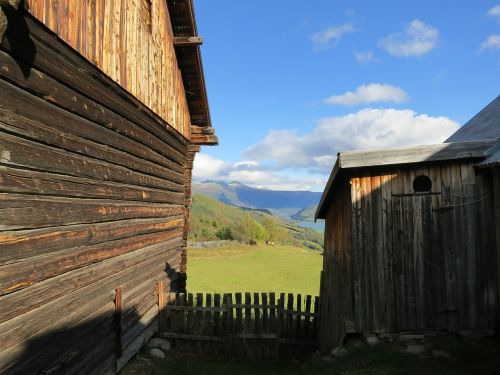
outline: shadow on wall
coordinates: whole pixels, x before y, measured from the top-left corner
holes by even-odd
[[[11,336],[4,335],[7,341],[2,341],[2,347],[0,351],[0,374],[30,374],[109,374],[121,369],[148,340],[157,332],[159,327],[158,310],[159,305],[158,286],[163,285],[175,291],[182,282],[182,276],[168,262],[163,272],[167,277],[155,277],[134,283],[133,280],[125,281],[125,286],[114,291],[95,289],[83,296],[76,297],[64,302],[55,300],[38,309],[51,311],[33,314],[28,318],[21,316],[7,322]],[[47,307],[54,303],[59,305],[54,308]]]
[[[87,374],[114,373],[117,359],[120,355],[122,343],[128,338],[122,336],[118,324],[119,318],[113,310],[98,313],[83,323],[70,327],[58,329],[29,339],[23,347],[19,349],[20,353],[16,355],[17,350],[13,349],[10,353],[4,351],[3,356],[7,356],[5,367],[0,372],[6,374]],[[140,315],[133,309],[122,313],[122,318],[126,318],[127,324],[134,325],[133,331],[143,332],[146,327],[140,323]],[[23,333],[21,328],[11,334],[16,335]],[[50,315],[39,319],[51,319]],[[108,307],[102,310],[109,310]]]
[[[0,41],[0,44],[8,44],[14,56],[23,56],[26,64],[18,65],[23,74],[25,79],[28,79],[30,75],[32,63],[34,62],[36,54],[36,47],[30,37],[29,29],[24,18],[24,12],[18,10],[10,6],[6,6],[1,9],[5,13],[7,20],[7,28],[3,40]],[[25,0],[21,0],[18,7],[20,9],[26,9]]]

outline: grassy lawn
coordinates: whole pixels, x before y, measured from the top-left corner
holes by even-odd
[[[206,358],[199,355],[171,354],[164,360],[147,359],[147,353],[134,360],[124,371],[122,375],[163,375],[172,374],[195,375],[205,374],[218,375],[248,375],[252,374],[267,375],[303,375],[307,374],[316,375],[336,374],[341,375],[423,375],[482,374],[486,375],[499,373],[500,365],[500,343],[498,339],[466,340],[454,337],[443,337],[425,341],[426,351],[420,355],[407,353],[405,344],[397,344],[381,343],[372,347],[366,345],[348,348],[348,354],[341,358],[321,357],[313,357],[303,361],[289,361],[283,362]]]
[[[322,266],[322,257],[318,251],[307,250],[289,246],[250,246],[238,245],[233,247],[214,249],[188,249],[188,281],[187,288],[189,292],[219,293],[228,292],[281,292],[319,295],[319,279]]]

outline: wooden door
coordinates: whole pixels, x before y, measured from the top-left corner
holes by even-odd
[[[392,196],[393,224],[393,256],[394,294],[396,314],[395,318],[397,331],[408,331],[430,329],[442,330],[446,328],[446,302],[445,289],[444,254],[440,239],[440,222],[439,217],[433,207],[434,194],[425,194],[421,195]]]

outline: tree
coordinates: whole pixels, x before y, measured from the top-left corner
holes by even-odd
[[[216,233],[217,238],[218,238],[221,240],[234,240],[234,237],[232,231],[230,227],[226,227],[221,229]]]

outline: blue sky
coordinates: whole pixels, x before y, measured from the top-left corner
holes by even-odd
[[[303,190],[322,190],[335,159],[336,152],[352,149],[401,146],[440,142],[492,100],[500,94],[500,1],[475,0],[453,1],[342,1],[256,0],[252,1],[226,0],[196,0],[195,5],[199,33],[204,39],[202,50],[212,121],[220,140],[219,147],[204,147],[195,162],[195,179],[236,180],[254,186],[272,189]]]

